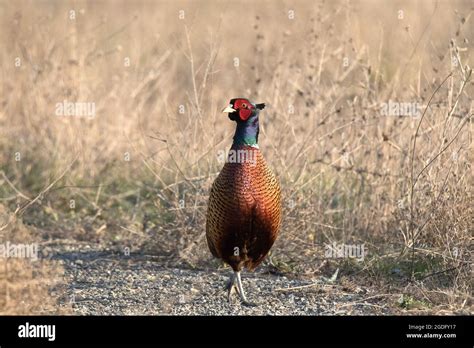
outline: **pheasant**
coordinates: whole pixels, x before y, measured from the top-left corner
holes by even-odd
[[[259,127],[259,112],[264,109],[265,104],[254,104],[244,98],[231,99],[229,105],[223,110],[231,120],[236,122],[236,129],[231,148],[226,162],[211,188],[208,206],[206,225],[206,239],[212,255],[222,260],[234,269],[226,286],[228,302],[231,301],[232,292],[236,289],[243,305],[252,306],[256,305],[247,300],[243,288],[240,274],[242,269],[254,270],[264,259],[277,238],[281,222],[281,193],[278,181],[268,166],[259,149],[258,143]]]

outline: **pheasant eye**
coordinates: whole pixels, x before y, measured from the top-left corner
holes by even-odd
[[[241,104],[242,108],[247,108],[247,104],[245,103],[243,103]]]

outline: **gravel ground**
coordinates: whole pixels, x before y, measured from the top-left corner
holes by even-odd
[[[259,272],[252,273],[244,272],[242,279],[249,301],[256,303],[257,307],[246,307],[241,305],[235,293],[232,304],[228,304],[224,285],[230,273],[230,268],[219,270],[200,270],[185,268],[163,267],[164,263],[152,257],[132,254],[128,257],[112,251],[98,249],[88,245],[61,245],[50,247],[49,254],[52,259],[60,260],[65,269],[66,292],[61,302],[65,308],[71,302],[73,314],[84,315],[349,315],[390,314],[388,307],[379,301],[385,300],[367,289],[355,287],[351,291],[336,282],[332,283],[324,278],[299,279]]]

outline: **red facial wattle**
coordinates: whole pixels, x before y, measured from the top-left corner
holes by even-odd
[[[242,99],[237,99],[234,104],[234,109],[238,110],[239,114],[239,118],[243,121],[246,121],[252,114],[253,110],[253,106],[248,100]]]
[[[239,116],[242,121],[246,121],[251,115],[252,114],[252,110],[248,109],[240,109],[239,112]]]

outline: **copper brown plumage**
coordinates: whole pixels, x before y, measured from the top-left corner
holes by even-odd
[[[264,108],[264,104],[255,105],[243,98],[231,99],[231,104],[223,111],[229,112],[229,118],[237,122],[237,127],[234,142],[229,153],[229,157],[222,170],[214,182],[210,193],[207,216],[206,231],[207,242],[211,253],[231,266],[234,271],[227,287],[229,299],[233,289],[236,288],[244,304],[249,304],[244,294],[240,278],[240,271],[244,268],[251,270],[255,269],[265,258],[276,239],[279,231],[281,220],[281,195],[278,181],[268,166],[257,144],[258,138],[258,120],[259,110]]]

